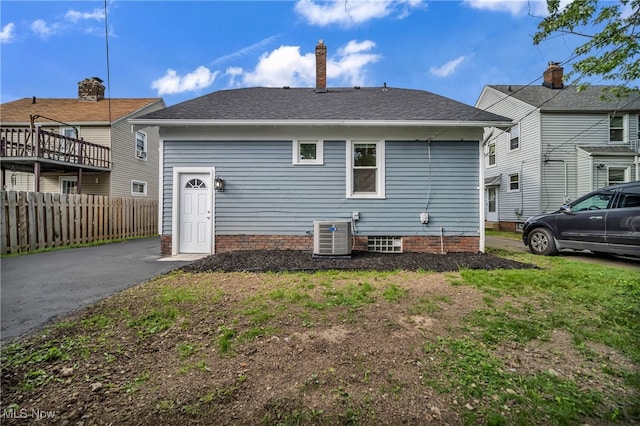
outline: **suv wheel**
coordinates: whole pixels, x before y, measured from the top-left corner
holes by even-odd
[[[557,253],[555,242],[553,236],[550,231],[544,228],[537,228],[530,232],[528,239],[529,243],[528,245],[531,252],[535,254],[542,255],[553,255]]]

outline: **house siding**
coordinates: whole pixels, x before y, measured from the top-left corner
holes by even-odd
[[[541,192],[541,213],[547,213],[557,210],[561,205],[576,198],[586,192],[584,187],[578,188],[578,182],[576,145],[583,146],[595,146],[608,144],[609,136],[609,120],[607,114],[565,114],[544,113],[542,117],[542,127],[543,131],[541,137],[543,162]],[[567,197],[563,196],[563,189],[565,185],[564,162],[567,167]]]
[[[99,127],[87,126],[79,126],[79,131],[80,137],[86,141],[94,144],[103,146],[110,147],[110,130],[107,124]]]
[[[150,127],[139,129],[147,134],[147,160],[136,158],[136,133],[125,119],[114,123],[112,127],[113,136],[112,159],[112,183],[111,192],[113,196],[132,197],[131,190],[132,180],[146,182],[147,189],[145,198],[158,199],[158,172],[159,156],[158,152],[159,140],[159,135],[157,127]],[[132,118],[164,108],[161,102],[156,102],[126,117]]]
[[[215,236],[248,235],[288,235],[309,236],[313,229],[313,220],[350,220],[354,210],[360,212],[360,219],[355,223],[356,236],[423,236],[478,237],[479,226],[478,161],[478,142],[414,141],[387,141],[385,145],[386,163],[386,199],[346,199],[346,140],[324,140],[324,164],[320,166],[292,166],[292,140],[230,141],[177,141],[165,140],[163,147],[163,201],[162,234],[171,234],[172,216],[173,167],[215,167],[217,175],[225,179],[225,192],[215,194]],[[420,224],[419,215],[426,209],[430,219],[427,225]],[[469,166],[452,168],[452,164]]]
[[[510,133],[493,129],[496,146],[496,165],[485,170],[485,176],[496,176],[501,175],[500,184],[498,188],[498,221],[503,222],[523,222],[528,217],[537,213],[540,208],[540,199],[538,190],[540,183],[541,156],[539,144],[533,142],[539,140],[540,130],[540,114],[534,107],[506,95],[491,88],[487,87],[478,102],[477,107],[501,115],[513,118],[514,122],[520,124],[520,148],[516,150],[510,150]],[[509,191],[509,176],[513,174],[520,174],[520,191]]]

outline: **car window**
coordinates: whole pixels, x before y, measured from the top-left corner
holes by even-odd
[[[571,205],[571,210],[574,212],[589,210],[607,209],[613,195],[612,193],[597,193],[586,198],[578,201],[574,204]]]
[[[620,199],[618,203],[618,208],[625,208],[640,207],[640,185],[634,187],[632,186],[624,189],[620,195]]]

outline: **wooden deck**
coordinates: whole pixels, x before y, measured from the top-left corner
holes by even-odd
[[[37,126],[33,128],[0,128],[0,137],[1,141],[0,156],[5,163],[26,164],[32,164],[38,162],[71,168],[78,168],[94,170],[107,171],[111,169],[110,154],[110,148],[100,145],[62,135],[44,130]]]

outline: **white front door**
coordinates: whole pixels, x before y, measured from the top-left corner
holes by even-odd
[[[487,188],[487,204],[486,217],[486,221],[491,222],[498,222],[498,215],[497,211],[498,199],[498,187],[492,186]]]
[[[212,193],[210,173],[180,173],[180,187],[179,210],[180,214],[179,223],[180,228],[179,233],[179,253],[211,253],[211,240],[212,220],[213,216],[211,199]]]

